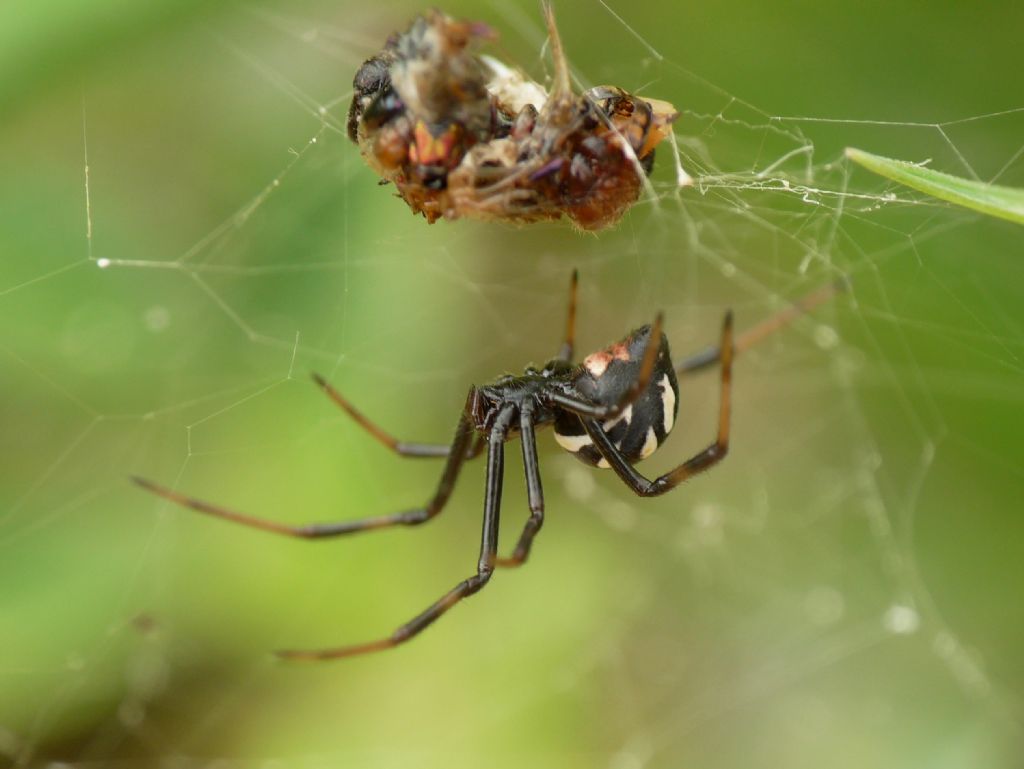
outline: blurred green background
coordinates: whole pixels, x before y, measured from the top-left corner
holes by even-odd
[[[426,224],[379,185],[341,132],[354,69],[422,7],[408,3],[47,2],[0,6],[0,766],[430,767],[1019,767],[1022,751],[1024,527],[1020,438],[1024,424],[1024,252],[1021,228],[939,205],[850,168],[840,157],[847,144],[963,175],[1024,187],[1021,3],[558,3],[563,40],[582,84],[611,83],[677,104],[680,154],[698,186],[676,190],[671,152],[661,150],[653,191],[615,231],[584,236],[554,224],[521,229],[470,222]],[[288,541],[172,508],[128,485],[137,473],[239,509],[289,522],[351,518],[419,505],[433,489],[439,466],[392,457],[335,409],[307,378],[319,370],[386,428],[409,440],[446,441],[468,386],[546,359],[558,346],[569,271],[580,267],[580,350],[599,347],[663,309],[677,356],[713,341],[727,306],[745,328],[844,273],[853,289],[742,356],[735,369],[733,452],[717,470],[658,500],[637,500],[612,475],[587,469],[540,436],[549,518],[526,568],[498,575],[487,588],[402,650],[329,664],[278,664],[269,650],[360,642],[389,632],[475,568],[483,467],[469,466],[447,511],[429,526],[319,544]],[[542,80],[548,70],[539,6],[533,2],[447,5],[448,12],[490,22],[502,35],[493,52]],[[684,380],[677,432],[643,470],[660,473],[703,446],[714,432],[716,376]],[[526,514],[517,445],[509,446],[502,541],[509,548]]]

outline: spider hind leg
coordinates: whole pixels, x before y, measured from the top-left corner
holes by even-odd
[[[346,521],[290,525],[250,515],[192,497],[137,476],[130,478],[136,485],[164,499],[186,508],[253,528],[281,535],[310,540],[328,538],[399,525],[409,526],[422,524],[439,514],[447,503],[464,462],[472,456],[477,446],[482,446],[482,440],[473,441],[474,432],[469,417],[469,408],[474,399],[475,388],[471,388],[461,415],[450,449],[446,452],[447,460],[433,497],[424,506],[394,513]]]
[[[717,435],[715,441],[674,469],[652,481],[635,469],[607,435],[599,422],[591,418],[583,420],[584,427],[597,449],[624,483],[639,496],[658,496],[671,490],[691,477],[707,470],[722,460],[728,452],[730,431],[732,362],[734,355],[733,332],[733,317],[730,310],[724,318],[719,349],[719,359],[721,367],[720,403]]]

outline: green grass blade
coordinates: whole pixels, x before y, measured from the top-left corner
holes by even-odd
[[[878,156],[853,148],[846,148],[846,157],[877,174],[942,200],[993,216],[1024,224],[1024,190],[990,184],[961,178],[903,161]]]

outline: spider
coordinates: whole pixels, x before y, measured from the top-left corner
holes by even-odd
[[[641,326],[610,346],[589,355],[579,364],[572,363],[575,339],[577,272],[571,278],[565,338],[556,355],[541,368],[527,367],[522,375],[504,375],[490,384],[470,387],[451,444],[424,444],[397,440],[363,415],[322,377],[314,373],[317,385],[375,439],[400,456],[446,458],[446,462],[434,494],[423,507],[356,520],[292,526],[244,514],[188,496],[137,476],[131,479],[142,488],[186,508],[273,533],[310,540],[341,536],[385,527],[422,525],[444,509],[464,463],[487,450],[482,539],[476,571],[388,636],[362,644],[315,650],[288,650],[275,652],[281,657],[295,659],[334,659],[387,649],[411,640],[455,605],[487,585],[497,567],[518,567],[528,559],[533,542],[544,522],[544,502],[535,435],[537,429],[552,425],[556,442],[586,464],[612,469],[631,491],[642,497],[662,495],[721,461],[729,449],[732,362],[735,355],[781,327],[792,318],[832,296],[835,286],[820,290],[733,340],[732,313],[725,314],[719,343],[673,366],[660,312],[652,324]],[[720,364],[720,397],[716,437],[706,448],[652,481],[635,469],[634,463],[651,455],[664,442],[674,426],[678,408],[678,376]],[[510,555],[497,556],[505,442],[520,437],[530,514]]]
[[[523,223],[566,217],[582,230],[597,230],[614,224],[637,199],[653,166],[655,147],[668,136],[678,113],[669,102],[642,99],[614,86],[600,86],[575,95],[550,3],[543,3],[556,72],[551,93],[495,59],[473,52],[475,41],[495,39],[494,33],[483,23],[456,20],[434,9],[417,18],[405,33],[391,36],[381,52],[364,62],[355,75],[353,97],[348,118],[348,134],[385,184],[392,181],[409,207],[432,223],[439,218],[469,217]]]

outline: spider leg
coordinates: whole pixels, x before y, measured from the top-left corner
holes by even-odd
[[[816,289],[767,319],[737,335],[734,341],[734,355],[745,351],[790,323],[798,317],[809,312],[821,304],[829,300],[847,288],[848,284],[845,277]],[[721,347],[711,346],[677,363],[675,370],[679,375],[699,371],[716,364],[721,356]]]
[[[440,513],[448,500],[462,466],[468,457],[473,430],[469,417],[469,407],[475,392],[471,389],[457,427],[445,467],[434,495],[425,506],[395,513],[347,521],[331,522],[292,526],[252,516],[187,496],[143,478],[133,477],[133,481],[142,488],[172,502],[195,511],[232,521],[253,528],[302,539],[318,539],[338,536],[397,525],[415,525],[423,523]]]
[[[314,660],[333,659],[388,649],[410,640],[430,625],[461,600],[477,592],[485,586],[492,575],[496,560],[504,462],[504,444],[515,410],[514,406],[507,406],[497,415],[489,436],[482,538],[476,574],[460,582],[422,612],[383,638],[364,643],[341,647],[315,650],[284,650],[276,652],[278,656],[289,659]]]
[[[565,339],[556,357],[557,360],[571,362],[574,350],[575,330],[577,299],[578,270],[574,269],[571,278]]]
[[[616,418],[645,391],[650,381],[657,359],[660,347],[662,322],[663,318],[660,312],[651,327],[649,338],[637,377],[623,395],[618,403],[611,405],[595,404],[563,393],[550,393],[546,397],[553,403],[584,418],[606,420]]]
[[[626,485],[639,496],[655,496],[665,493],[689,478],[708,469],[725,457],[728,450],[730,426],[731,374],[734,347],[732,335],[732,315],[730,311],[725,315],[720,346],[721,378],[721,388],[718,433],[715,441],[706,448],[667,473],[652,481],[637,471],[614,445],[598,421],[591,419],[582,419],[584,427],[601,454]]]
[[[342,408],[350,417],[380,443],[400,456],[419,458],[428,457],[446,457],[451,449],[451,444],[429,444],[400,441],[382,429],[359,411],[323,377],[316,373],[312,373],[313,379],[335,404]],[[484,440],[482,436],[469,448],[467,458],[473,458],[481,453]]]
[[[542,485],[540,476],[533,419],[533,405],[528,402],[523,404],[520,414],[520,433],[530,515],[511,556],[497,559],[495,564],[502,567],[516,567],[526,561],[529,555],[533,539],[542,527],[544,520],[544,502]]]

